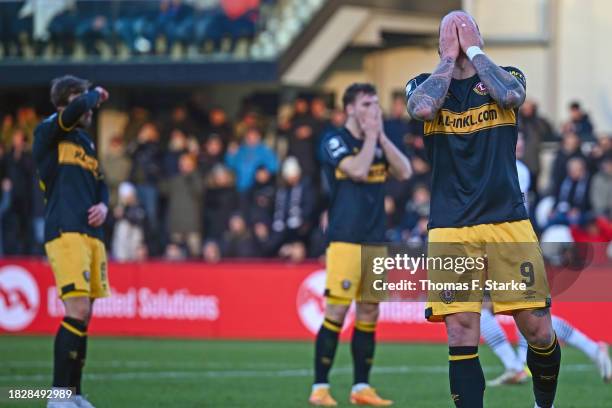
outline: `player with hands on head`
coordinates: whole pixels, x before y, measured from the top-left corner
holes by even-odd
[[[351,303],[356,301],[356,318],[351,343],[354,370],[353,385],[349,399],[352,404],[375,406],[390,406],[392,401],[381,397],[369,383],[369,375],[373,362],[375,347],[375,335],[379,309],[379,303],[362,298],[360,290],[362,284],[361,269],[362,244],[383,243],[386,217],[384,209],[385,184],[388,172],[402,180],[409,178],[412,171],[408,160],[398,147],[393,144],[384,133],[381,110],[375,88],[370,84],[355,83],[347,88],[342,99],[347,118],[344,128],[329,133],[322,139],[320,156],[323,163],[323,170],[330,187],[330,201],[328,217],[326,264],[327,276],[325,290],[326,300],[324,320],[315,340],[315,377],[309,401],[312,405],[336,407],[337,403],[330,393],[329,376],[337,348],[339,336]]]
[[[54,345],[53,388],[59,390],[71,389],[74,393],[68,398],[49,398],[47,408],[93,408],[92,404],[81,393],[81,378],[87,350],[87,330],[92,314],[94,299],[111,295],[107,271],[107,261],[102,228],[107,216],[109,193],[96,157],[95,143],[85,130],[91,126],[93,110],[109,99],[109,92],[99,86],[90,91],[91,82],[69,75],[53,79],[51,86],[51,100],[57,111],[41,122],[34,131],[33,153],[46,202],[45,213],[45,250],[53,271],[58,292],[65,308],[65,315],[56,334]]]
[[[517,121],[518,109],[525,99],[526,85],[524,74],[516,67],[499,67],[482,50],[484,43],[473,17],[462,11],[453,11],[443,18],[440,25],[439,51],[440,62],[432,74],[420,74],[406,84],[407,109],[412,118],[424,121],[424,142],[432,170],[430,217],[428,225],[428,256],[433,257],[450,247],[468,257],[487,255],[486,278],[499,283],[524,282],[529,290],[499,293],[491,292],[493,312],[512,315],[529,345],[527,364],[533,375],[533,390],[537,408],[551,408],[555,397],[561,358],[561,351],[552,325],[549,309],[551,302],[546,273],[538,241],[525,209],[517,175],[515,151],[518,132]],[[484,377],[478,356],[482,291],[457,291],[429,292],[425,315],[429,321],[446,323],[449,347],[449,374],[451,397],[458,408],[482,408],[485,385]],[[454,279],[440,271],[429,269],[429,279]],[[472,271],[479,278],[483,283],[485,271]]]

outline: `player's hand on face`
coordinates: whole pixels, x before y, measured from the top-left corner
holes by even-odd
[[[460,14],[455,17],[455,20],[459,35],[459,40],[460,46],[464,53],[466,52],[469,47],[474,46],[480,47],[482,44],[482,39],[478,29],[474,21],[468,16],[464,14]]]
[[[109,92],[105,89],[102,87],[99,86],[94,89],[94,90],[98,92],[100,95],[99,99],[98,106],[105,102],[109,99]]]
[[[99,203],[89,208],[88,213],[88,224],[93,227],[97,227],[101,226],[104,222],[107,216],[108,210],[107,206],[103,203]]]
[[[361,128],[367,138],[378,138],[382,128],[382,117],[380,107],[376,106],[370,109],[360,117],[358,121]]]
[[[440,53],[441,58],[451,58],[455,61],[458,57],[460,52],[460,47],[457,29],[457,26],[455,17],[446,17],[442,23],[440,31],[440,37],[439,41]]]

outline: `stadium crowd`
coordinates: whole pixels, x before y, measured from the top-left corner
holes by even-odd
[[[342,126],[345,118],[342,110],[328,108],[323,97],[298,97],[291,105],[281,107],[276,118],[270,118],[251,108],[245,109],[234,122],[220,107],[212,107],[203,115],[187,105],[176,106],[167,117],[156,115],[141,107],[132,107],[125,130],[113,136],[99,158],[111,193],[109,219],[106,225],[106,242],[114,259],[124,261],[163,257],[169,260],[200,259],[215,263],[223,258],[280,257],[295,261],[322,255],[325,249],[326,207],[327,186],[321,176],[318,154],[319,141],[325,133]],[[520,132],[523,140],[517,154],[528,170],[529,191],[528,202],[537,232],[555,231],[548,239],[608,243],[612,238],[612,138],[606,135],[594,136],[594,125],[578,104],[570,105],[568,121],[557,132],[547,120],[540,116],[534,103],[527,101],[520,110]],[[44,204],[30,150],[33,130],[41,118],[32,107],[23,107],[3,115],[0,131],[1,227],[0,248],[5,255],[42,254]],[[430,194],[429,188],[430,168],[423,143],[422,124],[407,120],[403,95],[396,95],[384,123],[386,134],[406,151],[414,171],[412,178],[404,182],[388,179],[385,207],[388,217],[387,240],[391,242],[425,242]],[[545,142],[558,146],[549,172],[543,172],[541,149]]]
[[[0,49],[5,57],[31,57],[35,56],[74,57],[76,44],[81,45],[88,56],[100,56],[105,48],[109,51],[107,56],[167,55],[177,49],[183,55],[197,55],[215,52],[232,52],[240,39],[252,39],[257,31],[261,10],[275,3],[271,0],[132,0],[128,1],[108,0],[56,0],[52,2],[39,2],[35,0],[12,0],[0,2]]]

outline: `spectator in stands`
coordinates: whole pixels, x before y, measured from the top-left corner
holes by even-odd
[[[153,21],[158,9],[158,3],[147,1],[123,1],[119,3],[119,15],[114,24],[114,29],[117,36],[127,48],[130,54],[146,54],[152,52],[154,48],[155,37]]]
[[[321,139],[326,129],[329,125],[329,114],[326,103],[322,97],[317,96],[312,99],[310,103],[310,111],[313,121],[312,125],[313,131],[317,145]]]
[[[579,102],[575,101],[569,104],[569,113],[570,117],[569,121],[564,124],[562,130],[564,133],[568,132],[572,132],[578,135],[582,141],[594,141],[594,128],[589,116],[586,112],[584,112]]]
[[[5,221],[6,235],[12,238],[5,242],[5,249],[7,254],[25,254],[30,252],[32,199],[33,183],[35,171],[33,159],[30,152],[26,150],[26,134],[22,129],[18,128],[13,131],[11,148],[4,158],[4,174],[10,180],[12,185],[11,198],[11,205]]]
[[[199,257],[202,246],[202,216],[204,185],[203,178],[197,173],[197,162],[195,156],[185,153],[180,158],[179,165],[180,173],[160,182],[160,192],[168,198],[167,225],[171,242],[178,245],[186,245],[190,257]]]
[[[310,182],[302,176],[302,172],[299,164],[296,158],[292,157],[287,157],[283,163],[282,170],[282,184],[276,193],[272,229],[275,242],[282,243],[305,242],[310,233],[312,226],[312,217],[314,209],[314,194]]]
[[[158,184],[162,175],[162,160],[163,154],[159,140],[159,131],[153,123],[147,122],[139,131],[137,137],[137,144],[131,154],[132,164],[129,180],[136,186],[139,202],[144,206],[152,233],[155,234],[158,230]]]
[[[203,258],[205,262],[213,264],[218,263],[221,259],[221,250],[217,241],[213,240],[209,240],[204,243],[202,252],[203,254]]]
[[[31,147],[33,136],[34,130],[40,121],[35,109],[31,106],[20,107],[17,111],[17,126],[25,132],[26,136],[26,140],[28,147]]]
[[[187,250],[183,246],[173,243],[171,243],[166,246],[164,254],[164,259],[168,261],[174,262],[185,261],[187,258]]]
[[[262,129],[260,121],[260,117],[256,110],[249,109],[245,111],[240,120],[236,123],[234,135],[236,140],[240,142],[243,141],[246,134],[250,129]]]
[[[218,107],[213,107],[210,111],[208,116],[209,122],[208,126],[205,131],[205,134],[209,135],[214,134],[218,135],[222,139],[223,146],[227,146],[233,139],[233,135],[232,126],[227,117],[226,112],[222,108]]]
[[[223,237],[223,233],[227,228],[230,216],[238,209],[239,197],[238,193],[235,187],[234,175],[223,164],[217,164],[212,168],[208,177],[207,187],[204,210],[204,229],[207,239],[219,240]]]
[[[332,131],[333,130],[338,130],[344,127],[346,120],[346,113],[341,109],[334,109],[331,114],[330,117],[330,121],[329,125]]]
[[[255,183],[248,193],[243,199],[242,211],[247,217],[248,222],[252,224],[260,222],[269,227],[272,221],[272,215],[274,207],[275,193],[275,184],[273,176],[267,168],[263,165],[257,168],[255,175]]]
[[[10,207],[12,199],[11,197],[12,185],[11,180],[7,178],[3,178],[0,185],[1,186],[0,207],[0,256],[4,255],[4,243],[3,239],[4,235],[4,230],[3,226],[5,217]]]
[[[315,178],[319,170],[316,159],[316,140],[313,129],[314,119],[307,115],[295,117],[292,122],[292,129],[290,135],[288,150],[288,155],[296,158],[300,166],[303,177],[307,178],[312,182]]]
[[[118,135],[111,138],[108,148],[108,150],[103,156],[101,161],[105,177],[105,181],[108,187],[110,195],[109,204],[111,209],[118,204],[118,188],[121,183],[128,179],[132,165],[130,158],[126,152],[123,140],[121,136]]]
[[[88,55],[99,55],[100,51],[96,45],[96,41],[101,40],[110,40],[113,33],[113,27],[111,21],[111,8],[107,0],[92,0],[88,1],[77,1],[78,22],[74,29],[76,39],[82,42]]]
[[[567,163],[567,175],[561,184],[556,197],[556,201],[554,209],[550,217],[550,224],[568,224],[577,222],[584,213],[590,209],[589,196],[589,184],[590,178],[586,168],[586,163],[583,157],[572,157]]]
[[[603,159],[609,155],[612,155],[612,136],[606,135],[601,135],[598,139],[596,144],[592,148],[588,156],[588,165],[589,171],[593,174],[599,170],[600,164]]]
[[[214,134],[209,134],[204,143],[199,156],[199,166],[202,172],[206,174],[214,167],[218,164],[222,164],[224,156],[224,144],[220,135]]]
[[[584,159],[585,158],[581,150],[581,146],[580,139],[576,133],[568,132],[563,135],[561,146],[554,160],[551,171],[551,183],[550,187],[552,194],[557,195],[561,186],[561,185],[567,174],[567,164],[570,159],[576,157]]]
[[[327,240],[325,235],[328,225],[328,214],[327,210],[321,212],[319,216],[319,220],[318,224],[314,227],[309,238],[308,255],[309,258],[318,258],[323,256],[327,247]]]
[[[135,188],[130,182],[122,182],[118,188],[118,202],[113,211],[115,222],[112,243],[112,253],[115,260],[122,261],[132,261],[141,260],[144,250],[147,220],[145,209],[139,204]]]
[[[411,200],[406,204],[406,208],[401,222],[399,227],[400,231],[401,240],[405,242],[426,242],[427,230],[426,226],[429,218],[430,200],[430,193],[429,188],[425,185],[419,185],[414,188]],[[425,228],[423,231],[423,220],[425,224]]]
[[[163,172],[166,177],[172,177],[179,173],[179,159],[186,153],[188,153],[188,139],[186,134],[179,128],[174,128],[170,133],[170,139],[168,144],[168,148],[164,155]]]
[[[59,47],[59,53],[64,56],[68,56],[73,54],[75,43],[75,31],[74,29],[79,22],[79,17],[76,2],[72,2],[64,1],[64,8],[60,8],[57,13],[51,21],[48,28],[51,40],[54,48]]]
[[[2,125],[0,129],[0,144],[5,147],[10,147],[12,140],[13,131],[16,127],[14,117],[10,114],[5,114],[2,120]]]
[[[252,234],[248,227],[243,215],[239,212],[235,212],[229,219],[227,231],[224,233],[222,247],[222,256],[225,258],[248,258],[257,256],[256,245]]]
[[[129,145],[136,141],[139,132],[142,127],[146,124],[150,122],[150,115],[149,111],[144,108],[139,106],[134,106],[130,111],[126,126],[123,132],[124,137],[126,145]]]
[[[390,115],[384,120],[384,127],[386,135],[397,145],[404,145],[405,137],[410,133],[411,127],[406,112],[406,107],[405,96],[402,94],[396,94],[393,96]]]
[[[540,159],[542,142],[555,140],[554,132],[550,123],[538,114],[538,107],[534,101],[528,100],[521,106],[519,113],[519,128],[523,135],[525,143],[524,154],[522,160],[529,170],[531,180],[530,185],[532,191],[536,190],[541,167]]]
[[[593,176],[590,192],[590,199],[593,210],[595,214],[605,216],[612,218],[612,153],[609,153],[600,160],[600,171]]]
[[[184,105],[178,105],[173,108],[169,117],[162,122],[162,135],[163,133],[162,141],[165,145],[169,140],[169,137],[174,129],[179,129],[185,133],[188,138],[199,134],[199,127],[190,116],[187,107]]]
[[[236,182],[237,190],[241,193],[245,193],[253,186],[255,179],[255,170],[261,166],[264,166],[273,174],[277,171],[278,161],[274,152],[261,141],[261,132],[256,128],[251,128],[246,132],[243,143],[239,146],[234,143],[231,144],[225,157],[225,161],[227,165],[236,175]]]

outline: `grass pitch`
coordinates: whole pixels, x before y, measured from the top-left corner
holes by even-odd
[[[145,407],[217,407],[222,408],[293,407],[306,408],[312,377],[312,342],[263,342],[180,340],[168,339],[91,337],[88,349],[88,358],[84,379],[84,391],[98,408]],[[447,347],[442,345],[384,343],[378,346],[371,382],[384,397],[395,400],[398,407],[423,408],[453,407],[448,390]],[[53,339],[49,337],[18,337],[5,335],[0,338],[0,407],[45,407],[44,400],[10,401],[6,399],[8,388],[47,388],[51,380]],[[556,408],[595,408],[612,407],[612,385],[601,382],[594,365],[581,353],[568,347],[563,347],[563,364],[556,404]],[[488,388],[485,394],[485,406],[493,408],[534,407],[529,385]],[[331,378],[332,393],[342,407],[349,407],[348,398],[352,377],[349,345],[343,342],[339,349]],[[501,365],[485,346],[480,346],[480,354],[487,380],[503,372]]]

